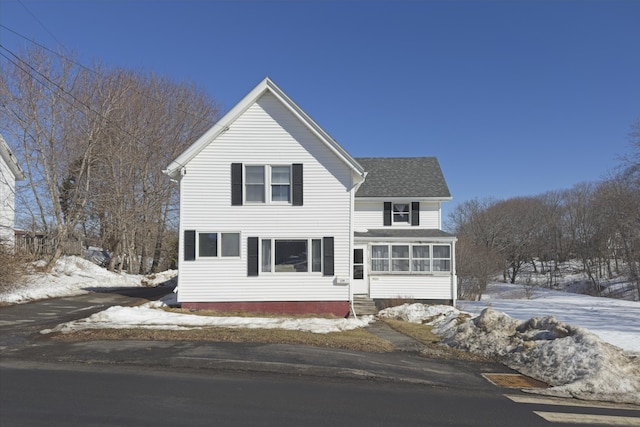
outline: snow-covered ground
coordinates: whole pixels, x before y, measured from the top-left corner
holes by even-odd
[[[460,301],[458,309],[446,306],[428,306],[421,304],[407,304],[382,311],[380,315],[431,324],[446,344],[478,353],[495,356],[514,369],[554,386],[537,392],[552,395],[640,404],[640,303],[538,289],[530,299],[526,298],[522,287],[517,285],[492,284],[481,302]],[[368,315],[355,319],[318,319],[214,317],[166,312],[158,308],[175,303],[175,295],[171,294],[162,301],[153,302],[137,307],[113,307],[84,319],[59,325],[43,332],[59,331],[64,332],[90,328],[127,328],[184,329],[214,326],[245,328],[282,328],[324,333],[362,327],[376,319]],[[175,271],[158,274],[153,278],[111,273],[79,258],[68,257],[62,259],[51,274],[35,274],[29,277],[24,287],[0,294],[0,302],[18,303],[38,299],[77,294],[101,287],[146,286],[162,283],[174,277]]]
[[[176,275],[178,271],[168,271],[150,276],[145,276],[113,273],[95,264],[82,258],[74,256],[67,256],[59,259],[51,272],[46,274],[36,271],[44,266],[44,262],[35,263],[31,268],[32,273],[25,277],[23,283],[13,288],[0,290],[0,303],[9,304],[16,304],[45,299],[84,294],[96,289],[128,287],[154,286],[169,280]]]

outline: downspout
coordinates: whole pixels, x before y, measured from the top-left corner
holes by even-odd
[[[354,222],[355,200],[355,194],[366,178],[368,172],[364,172],[360,177],[363,178],[357,184],[352,187],[350,197],[351,207],[349,213],[349,225],[350,231],[349,236],[350,240],[349,249],[349,288],[348,290],[350,307],[353,317],[357,320],[357,315],[355,311],[353,293],[352,285],[353,277],[353,264],[354,234]]]
[[[456,250],[455,246],[457,239],[452,241],[452,273],[451,277],[452,299],[452,304],[455,309],[457,300],[457,283],[456,260]]]

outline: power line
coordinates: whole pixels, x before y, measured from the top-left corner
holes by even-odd
[[[25,6],[21,0],[17,0],[20,5],[30,14],[51,37],[68,53],[69,53],[67,49],[65,47],[48,28],[36,17],[34,13],[33,13]]]
[[[83,69],[99,77],[103,77],[103,75],[97,71],[89,67],[88,67],[77,61],[51,49],[44,45],[35,41],[12,29],[0,23],[0,27],[29,42],[69,62],[74,64]],[[207,118],[205,115],[200,116],[174,106],[170,106],[169,108],[190,116],[197,120],[195,126],[199,124]],[[136,93],[142,96],[158,103],[165,105],[163,101],[139,90],[133,89]],[[60,43],[61,47],[71,55],[67,49]],[[2,47],[6,50],[9,51],[6,47]],[[14,56],[18,56],[10,52]]]
[[[77,107],[74,103],[68,100],[65,96],[61,96],[59,92],[71,98],[75,103],[79,104],[87,110],[100,118],[113,125],[117,129],[139,143],[143,143],[140,139],[120,127],[112,121],[80,100],[57,83],[52,81],[48,77],[37,70],[30,64],[25,61],[1,44],[0,43],[0,48],[6,51],[21,63],[18,63],[0,51],[0,55],[6,59],[19,69],[28,75],[41,85],[56,93],[61,99],[73,107]],[[32,74],[32,72],[37,74],[40,78],[45,80],[49,85],[44,83]],[[24,64],[33,72],[25,69],[21,64]]]

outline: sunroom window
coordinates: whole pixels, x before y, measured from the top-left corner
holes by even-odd
[[[451,247],[446,245],[411,244],[405,245],[379,244],[371,246],[371,272],[378,272],[403,273],[410,273],[447,272],[451,271]]]
[[[392,271],[397,271],[408,272],[410,268],[409,245],[393,245],[391,253],[392,255],[391,266],[392,264]]]
[[[389,271],[389,249],[388,245],[373,245],[372,248],[371,260],[372,266],[372,271],[376,271],[380,272]]]
[[[450,246],[446,245],[433,245],[433,271],[450,271],[451,256],[450,253]]]
[[[426,272],[430,271],[430,247],[427,245],[414,245],[412,248],[412,271]]]

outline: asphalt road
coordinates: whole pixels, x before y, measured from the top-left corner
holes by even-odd
[[[389,336],[399,340],[406,350],[383,354],[373,354],[295,345],[136,341],[59,342],[47,339],[38,332],[63,322],[84,317],[113,305],[125,305],[159,297],[168,289],[115,289],[111,292],[56,299],[0,309],[0,426],[154,425],[261,426],[279,425],[398,426],[532,426],[607,425],[640,426],[640,408],[593,408],[571,401],[530,400],[531,396],[516,389],[501,388],[483,379],[482,372],[512,372],[500,364],[426,359],[403,337]]]
[[[509,401],[496,390],[481,392],[372,381],[338,380],[327,378],[292,377],[238,374],[232,375],[206,372],[130,369],[112,366],[104,367],[52,366],[40,364],[0,368],[1,387],[0,392],[0,418],[3,426],[151,426],[166,425],[213,426],[478,426],[510,427],[541,426],[548,424],[525,407]]]

